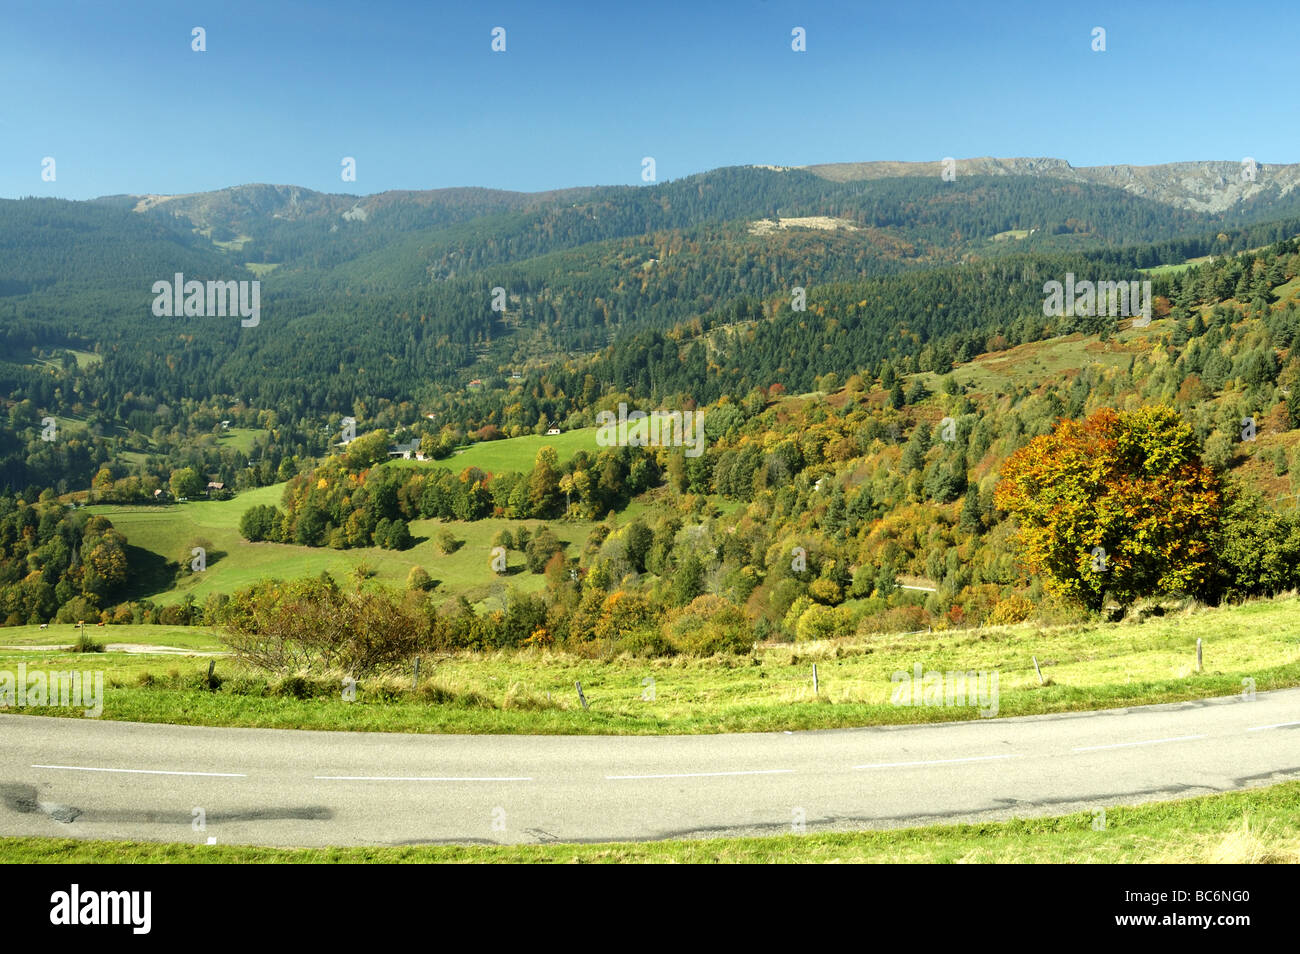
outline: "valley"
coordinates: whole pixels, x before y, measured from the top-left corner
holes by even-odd
[[[529,197],[468,191],[348,199],[257,186],[145,203],[0,204],[0,221],[28,223],[32,253],[7,265],[2,377],[7,425],[0,434],[0,671],[101,671],[104,723],[429,737],[691,738],[977,724],[1286,697],[1300,682],[1293,626],[1300,575],[1300,248],[1288,168],[1261,167],[1262,186],[1223,207],[1152,187],[1137,195],[1059,167],[1041,177],[1012,162],[992,177],[933,182],[868,172],[730,169],[644,190],[594,189]],[[208,322],[203,301],[154,319],[147,272],[113,258],[145,217],[165,283],[232,289],[248,275],[264,284],[254,324]],[[867,858],[888,834],[802,835],[806,857]],[[991,858],[987,833],[910,829],[939,855]],[[1032,832],[1072,823],[984,816],[1022,844],[1017,860],[1057,857]],[[732,860],[759,857],[744,828],[722,823],[714,852]],[[81,269],[78,279],[41,280],[42,235]],[[73,241],[41,223],[96,221],[114,242]],[[1155,831],[1188,810],[1178,803],[1127,808]],[[692,858],[695,843],[667,839],[643,858]],[[1272,805],[1285,787],[1212,797]],[[11,837],[6,852],[80,851]],[[25,701],[25,716],[74,716],[70,708]],[[113,848],[141,861],[181,845]],[[943,185],[979,211],[968,216],[939,200]],[[981,686],[979,698],[945,699],[943,685]],[[1141,287],[1141,298],[1110,309],[1115,290]],[[366,827],[292,839],[372,837]],[[591,859],[630,859],[629,849],[595,848]],[[1087,289],[1083,307],[1064,307],[1065,290]],[[1289,852],[1286,835],[1259,851]]]

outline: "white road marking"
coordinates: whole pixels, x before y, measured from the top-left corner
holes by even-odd
[[[877,763],[853,766],[854,769],[865,769],[920,766],[961,763],[1008,759],[1024,757],[1020,754],[999,755],[936,760],[914,761],[890,763]]]
[[[314,776],[314,780],[368,781],[461,782],[493,782],[532,781],[532,777],[382,777],[360,776]]]
[[[54,765],[34,765],[33,768],[96,772],[182,776],[223,777],[231,778],[248,776],[241,773],[222,773],[151,770]]]
[[[1206,737],[1202,734],[1178,737],[1130,742],[1084,747],[1076,747],[1071,751],[1079,752],[1140,746],[1190,740],[1202,739]]]
[[[758,770],[719,772],[628,775],[605,776],[606,780],[629,780],[683,778],[766,775],[795,773],[795,769],[778,769],[776,770]]]
[[[1247,728],[1246,731],[1259,731],[1284,727],[1296,726],[1300,726],[1300,721],[1294,721],[1292,722],[1288,722],[1276,724],[1251,727]]]

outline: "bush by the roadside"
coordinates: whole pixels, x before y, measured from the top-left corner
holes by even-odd
[[[272,673],[339,671],[362,677],[407,660],[417,654],[429,631],[429,618],[385,589],[373,586],[348,592],[325,574],[320,578],[289,582],[265,581],[236,593],[220,612],[221,637],[239,659]]]

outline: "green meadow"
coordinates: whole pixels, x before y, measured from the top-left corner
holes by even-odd
[[[506,585],[528,592],[542,588],[543,578],[524,569],[522,552],[510,551],[506,575],[497,576],[489,565],[492,539],[501,528],[550,526],[572,555],[580,550],[596,523],[588,521],[511,520],[492,518],[472,522],[417,520],[409,524],[417,545],[403,552],[371,547],[339,550],[243,540],[237,527],[244,511],[258,504],[280,505],[285,484],[278,484],[242,492],[229,501],[199,500],[165,506],[93,506],[89,511],[106,516],[127,536],[133,563],[145,570],[131,585],[130,598],[147,598],[164,605],[181,601],[189,594],[200,603],[211,593],[229,593],[269,577],[285,579],[319,575],[324,570],[344,580],[358,564],[366,564],[380,582],[402,586],[413,566],[423,566],[438,583],[435,593],[463,593],[473,601],[490,596]],[[177,578],[167,564],[188,560],[191,547],[200,539],[208,543],[207,571]],[[445,526],[462,545],[451,554],[443,554],[434,543],[434,534]],[[637,502],[625,510],[619,519],[629,519],[646,506]]]
[[[476,467],[492,473],[514,472],[525,473],[533,468],[537,454],[543,446],[553,446],[562,465],[582,449],[592,456],[604,449],[596,442],[597,429],[593,427],[565,431],[558,435],[527,435],[503,440],[478,442],[457,450],[451,457],[442,460],[422,462],[411,460],[394,460],[385,466],[410,467],[443,467],[459,471],[469,467]]]
[[[198,627],[152,624],[100,627],[90,623],[85,629],[89,638],[100,644],[130,644],[184,649],[196,652],[223,652],[224,648],[213,631]],[[47,628],[31,625],[0,628],[0,652],[15,646],[32,647],[66,646],[75,643],[79,632],[76,624],[50,623]],[[85,654],[89,658],[117,659],[117,653]],[[28,654],[12,654],[8,659],[9,663],[29,658]],[[62,659],[65,665],[69,657],[57,657],[46,654],[39,657],[47,661]]]
[[[237,450],[246,455],[252,454],[254,439],[267,436],[268,432],[264,429],[231,427],[220,434],[217,441],[221,447]]]
[[[555,449],[559,463],[565,463],[581,450],[593,457],[606,449],[597,442],[598,427],[586,427],[563,432],[557,435],[525,435],[513,438],[475,443],[459,449],[449,458],[424,462],[400,459],[388,462],[385,466],[426,468],[431,467],[449,468],[459,472],[469,467],[476,467],[491,473],[515,472],[528,473],[534,466],[537,454],[543,447],[549,446]],[[637,433],[638,425],[628,425],[629,436]],[[642,435],[646,432],[647,424],[643,422],[639,425]]]
[[[127,593],[127,599],[147,598],[165,606],[191,596],[201,604],[210,593],[229,593],[268,577],[293,578],[329,573],[342,579],[363,563],[378,581],[403,586],[412,567],[422,566],[438,584],[434,594],[464,593],[472,602],[487,601],[493,607],[506,584],[529,593],[542,588],[542,576],[524,572],[522,553],[510,552],[506,574],[498,577],[489,567],[492,538],[503,528],[550,526],[572,555],[580,549],[595,525],[593,521],[487,519],[475,522],[415,520],[409,526],[417,545],[405,551],[365,548],[338,550],[244,540],[237,529],[243,513],[256,505],[282,505],[285,483],[242,491],[230,500],[195,500],[167,505],[96,505],[87,509],[107,517],[127,536],[133,564],[140,568]],[[603,449],[596,443],[596,428],[585,428],[550,436],[536,435],[472,444],[443,461],[392,460],[380,467],[464,469],[473,466],[492,473],[530,471],[542,446],[554,446],[562,463],[583,449],[593,454]],[[175,568],[201,540],[208,550],[207,571],[176,578]],[[263,429],[233,428],[216,438],[223,445],[250,452]],[[461,544],[453,553],[443,554],[433,541],[435,533],[445,526]],[[648,505],[636,500],[619,514],[619,520],[631,519]],[[735,501],[722,509],[734,509]]]

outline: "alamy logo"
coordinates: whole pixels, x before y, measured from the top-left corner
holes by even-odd
[[[50,923],[56,925],[130,925],[136,935],[149,934],[151,929],[151,891],[82,891],[75,882],[68,891],[56,891],[50,897],[51,904]]]
[[[181,273],[176,273],[173,281],[161,280],[153,283],[152,292],[156,295],[151,312],[157,317],[222,317],[239,315],[242,327],[256,327],[260,322],[260,281],[186,281]]]
[[[913,672],[897,671],[892,674],[891,681],[894,685],[891,701],[892,705],[949,707],[968,706],[979,706],[980,717],[996,717],[999,707],[999,671],[961,672],[923,671],[922,664],[916,663]]]
[[[1133,326],[1142,328],[1151,322],[1151,281],[1112,282],[1106,281],[1094,283],[1086,280],[1076,283],[1074,273],[1067,273],[1064,285],[1057,281],[1049,281],[1042,286],[1044,295],[1043,314],[1048,317],[1073,316],[1096,316],[1104,313],[1111,317],[1141,317]]]
[[[599,446],[648,446],[661,447],[690,445],[684,453],[688,457],[699,457],[703,453],[705,437],[703,427],[705,411],[667,412],[655,410],[650,413],[636,410],[629,413],[625,403],[620,402],[617,416],[611,411],[598,412],[596,419],[598,429],[596,440]]]
[[[26,663],[19,663],[16,674],[7,670],[0,670],[0,707],[83,707],[85,717],[97,718],[102,714],[104,693],[104,671],[33,671],[29,674]]]

